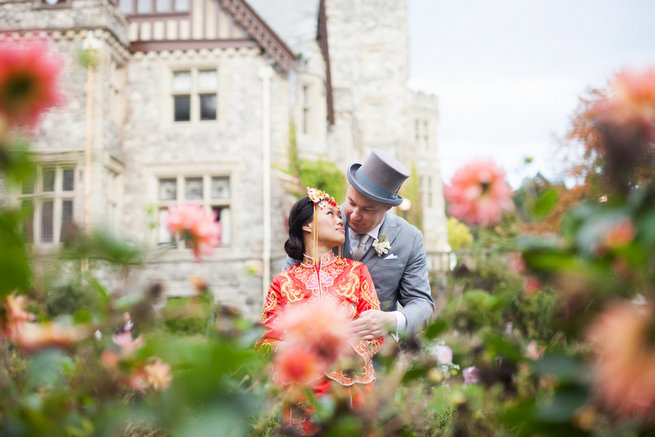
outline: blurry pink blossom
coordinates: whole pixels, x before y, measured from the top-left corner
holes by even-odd
[[[36,123],[40,115],[48,109],[61,103],[63,99],[58,89],[57,82],[62,65],[62,60],[54,54],[43,40],[27,40],[19,43],[5,42],[0,42],[0,114],[7,118],[10,124],[26,125],[32,128]]]
[[[127,357],[131,355],[138,349],[143,346],[144,342],[143,336],[139,335],[136,339],[132,336],[131,332],[121,332],[112,336],[112,340],[116,345],[120,347],[120,357],[123,358]]]
[[[221,240],[221,227],[220,223],[216,221],[216,212],[208,213],[202,205],[186,204],[179,206],[169,206],[166,226],[170,233],[181,238],[192,248],[194,255],[198,260],[203,256],[211,255],[213,247],[218,246]]]
[[[611,93],[610,98],[598,103],[594,109],[600,120],[617,126],[633,126],[645,129],[647,136],[652,139],[655,134],[655,69],[651,68],[642,72],[638,72],[627,70],[617,74],[610,83]]]
[[[651,336],[654,329],[653,310],[652,303],[617,302],[613,304],[595,319],[589,330],[588,338],[595,352],[594,366],[595,372],[595,392],[604,404],[626,419],[641,419],[646,420],[655,416],[655,348]]]
[[[490,161],[476,161],[465,166],[456,171],[451,180],[450,186],[445,187],[444,192],[449,204],[449,212],[451,216],[471,224],[489,225],[500,220],[503,212],[513,210],[514,205],[511,199],[511,188],[505,180],[505,171]]]
[[[172,376],[170,374],[170,365],[166,364],[160,358],[154,357],[144,367],[145,379],[148,387],[158,391],[161,391],[167,388],[170,384],[172,380]]]
[[[452,364],[453,353],[451,348],[445,345],[437,345],[434,349],[436,358],[440,364]]]
[[[463,368],[462,374],[464,379],[464,383],[467,384],[475,384],[479,383],[479,368],[478,370],[476,366],[471,366],[464,369]]]
[[[527,276],[524,280],[524,291],[525,291],[527,295],[532,295],[534,294],[543,288],[541,281],[537,278],[533,276]]]
[[[322,377],[328,367],[325,361],[318,356],[315,352],[306,348],[296,344],[282,342],[276,351],[273,364],[274,378],[277,383],[284,385],[288,384],[303,385],[309,385]]]
[[[325,296],[306,304],[290,305],[274,324],[274,328],[282,333],[283,342],[293,344],[313,353],[329,366],[342,355],[350,350],[353,336],[351,328],[351,321],[339,304],[338,300],[329,296]]]

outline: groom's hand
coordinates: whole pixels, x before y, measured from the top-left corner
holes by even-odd
[[[378,310],[368,310],[361,313],[360,317],[353,322],[353,330],[362,340],[370,340],[382,337],[390,332],[395,332],[397,320],[395,314],[390,312],[385,312]]]

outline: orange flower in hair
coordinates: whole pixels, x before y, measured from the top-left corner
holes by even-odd
[[[307,187],[307,194],[311,201],[315,203],[315,204],[319,204],[324,201],[328,203],[331,206],[338,208],[338,205],[333,197],[321,190],[315,188]]]

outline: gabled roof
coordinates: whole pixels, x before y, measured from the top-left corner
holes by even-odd
[[[200,8],[192,6],[199,4],[192,1],[189,10],[163,13],[128,13],[127,17],[130,24],[131,50],[135,52],[186,49],[209,49],[223,47],[261,47],[275,62],[280,69],[287,71],[294,67],[296,57],[290,48],[245,0],[202,0]],[[136,10],[137,0],[132,0],[132,11]],[[232,22],[225,24],[225,19]]]
[[[306,58],[312,54],[317,35],[317,23],[319,15],[320,0],[247,0],[249,4],[285,42],[293,51],[297,55]]]
[[[237,22],[243,26],[246,30],[271,57],[276,61],[280,68],[287,71],[293,68],[296,57],[288,46],[276,33],[252,8],[245,0],[220,0],[220,2],[225,9],[231,13]]]

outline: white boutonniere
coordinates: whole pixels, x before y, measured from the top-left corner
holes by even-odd
[[[391,248],[388,238],[387,234],[381,234],[378,239],[375,239],[373,246],[378,256],[381,256],[388,253]]]

